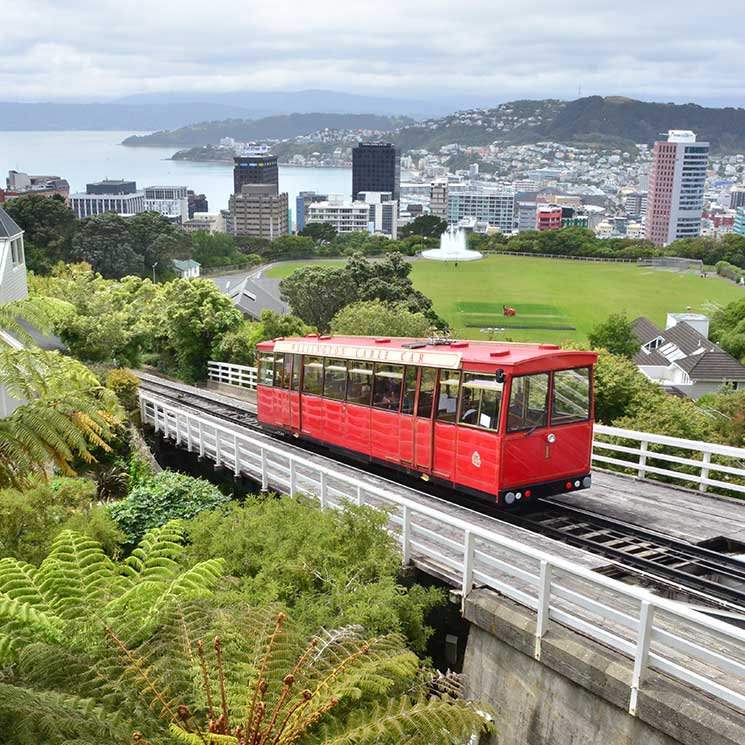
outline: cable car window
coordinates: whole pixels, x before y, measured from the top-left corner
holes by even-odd
[[[293,355],[287,354],[284,357],[282,384],[282,389],[289,389],[291,381],[292,365],[292,361]]]
[[[551,424],[556,425],[589,420],[591,407],[590,402],[590,367],[576,369],[562,370],[554,372],[551,415]]]
[[[299,390],[300,377],[301,361],[301,355],[295,354],[293,357],[292,380],[291,389],[295,391]]]
[[[411,415],[414,413],[414,408],[416,393],[418,367],[412,366],[407,366],[405,370],[404,386],[401,409],[401,413]]]
[[[269,386],[273,386],[274,370],[274,354],[261,353],[259,360],[259,372],[258,381],[260,385]]]
[[[549,379],[549,373],[541,373],[537,374],[512,378],[507,424],[507,431],[511,432],[531,429],[547,426]]]
[[[500,408],[502,400],[503,388],[503,383],[497,383],[495,374],[475,373],[464,372],[461,397],[461,403],[459,423],[494,430],[498,430]]]
[[[318,395],[322,395],[323,385],[323,358],[319,357],[305,356],[303,368],[303,392]]]
[[[285,355],[281,354],[274,354],[274,386],[280,388],[284,388],[284,375]]]
[[[433,406],[436,370],[432,368],[422,368],[419,389],[419,394],[417,410],[417,416],[429,419],[431,418]]]
[[[342,359],[332,359],[325,360],[324,396],[328,398],[341,401],[345,399],[346,390],[347,372],[346,361]]]
[[[449,422],[455,423],[456,419],[458,395],[460,384],[461,371],[450,371],[442,369],[440,373],[439,391],[436,416],[438,421]]]
[[[369,362],[357,361],[347,361],[348,375],[347,402],[357,404],[366,405],[370,406],[372,388],[373,364]]]
[[[378,408],[398,411],[401,397],[403,377],[403,366],[399,365],[376,364],[374,376],[373,401],[373,406]]]

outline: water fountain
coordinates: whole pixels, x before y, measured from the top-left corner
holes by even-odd
[[[440,261],[469,261],[481,259],[484,256],[479,252],[468,249],[467,244],[466,234],[464,230],[451,225],[441,236],[439,249],[432,249],[423,251],[421,255],[423,258]]]

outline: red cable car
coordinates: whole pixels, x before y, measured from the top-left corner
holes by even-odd
[[[561,349],[554,345],[313,335],[304,338],[280,339],[259,343],[258,421],[269,431],[291,433],[365,460],[383,463],[508,507],[535,498],[589,487],[593,424],[593,369],[597,353]]]

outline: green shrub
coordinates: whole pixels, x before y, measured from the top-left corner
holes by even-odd
[[[137,392],[139,385],[139,378],[132,372],[125,368],[111,369],[106,376],[105,386],[115,392],[120,401],[127,411],[131,412],[136,410],[138,405]]]
[[[174,519],[187,519],[195,517],[199,513],[225,504],[231,500],[207,481],[171,471],[164,471],[132,490],[128,497],[108,507],[110,516],[124,533],[128,543],[136,543],[148,530],[161,526]]]

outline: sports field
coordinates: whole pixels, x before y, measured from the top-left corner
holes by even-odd
[[[416,287],[431,298],[438,313],[450,323],[456,336],[463,338],[505,338],[517,341],[538,341],[560,343],[566,340],[585,341],[587,333],[597,321],[614,312],[624,311],[632,318],[643,314],[659,325],[664,325],[667,311],[682,312],[689,306],[696,312],[711,312],[711,304],[725,304],[743,296],[744,290],[714,275],[702,279],[695,273],[685,273],[632,265],[506,256],[490,256],[480,261],[455,264],[420,260],[414,262],[411,276]],[[293,262],[274,267],[266,275],[272,277],[284,277],[303,263]],[[507,318],[502,315],[502,305],[515,307],[517,316]],[[481,331],[490,328],[505,329],[497,332]],[[344,265],[341,261],[324,265]]]

